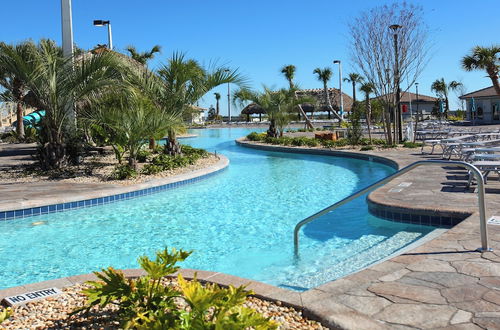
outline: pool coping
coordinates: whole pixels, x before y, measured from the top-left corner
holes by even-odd
[[[76,194],[65,196],[61,196],[56,199],[52,198],[20,202],[19,205],[0,208],[0,221],[5,221],[66,211],[73,209],[92,207],[117,202],[123,200],[145,196],[165,191],[206,179],[221,172],[227,168],[229,164],[229,159],[223,155],[218,155],[219,160],[215,164],[199,169],[185,173],[163,178],[154,178],[144,182],[125,186],[118,186],[114,185],[104,189],[99,189],[83,194]]]

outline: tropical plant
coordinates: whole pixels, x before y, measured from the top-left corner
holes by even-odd
[[[239,102],[242,106],[248,102],[252,102],[260,106],[266,113],[270,122],[269,128],[266,134],[270,137],[275,137],[282,136],[286,125],[291,121],[290,114],[300,103],[305,103],[310,100],[303,98],[298,98],[296,95],[294,90],[281,89],[277,91],[273,91],[264,85],[263,92],[257,92],[246,89],[242,89],[235,91],[233,98],[235,102]]]
[[[462,62],[462,68],[467,71],[480,70],[485,70],[488,76],[491,80],[494,88],[497,94],[500,95],[499,71],[500,71],[500,46],[496,45],[489,47],[483,47],[477,46],[472,49],[472,53],[463,57]]]
[[[216,93],[218,92],[214,93],[216,101],[216,115],[215,113],[216,117],[215,117],[218,121],[220,113],[219,102],[221,97],[220,93]]]
[[[163,278],[170,275],[179,270],[178,262],[183,261],[192,253],[187,251],[172,249],[165,249],[156,253],[156,259],[152,260],[146,256],[139,257],[139,264],[146,271],[147,275],[136,279],[126,279],[121,271],[117,271],[111,267],[95,274],[100,281],[87,282],[91,287],[83,291],[87,298],[86,306],[76,310],[74,314],[84,311],[88,311],[95,306],[105,307],[109,304],[117,305],[121,324],[126,329],[245,329],[250,327],[254,329],[277,329],[277,324],[262,316],[250,309],[242,306],[250,292],[246,292],[244,285],[236,288],[231,285],[227,288],[222,288],[214,284],[201,285],[195,277],[193,281],[187,281],[179,274],[177,279],[179,289],[162,283]],[[178,303],[179,298],[185,302],[186,308]]]
[[[0,311],[0,324],[9,318],[13,313],[11,308],[6,308]]]
[[[296,67],[295,66],[290,64],[291,65],[286,65],[282,67],[280,71],[284,76],[287,81],[288,81],[290,90],[296,90],[295,85],[293,80],[295,76]],[[311,122],[302,108],[303,107],[299,104],[297,107],[298,111],[298,117],[299,121],[300,119],[301,114],[302,116],[305,120],[306,124],[306,126],[312,129],[314,128]],[[295,96],[296,98],[296,93]]]
[[[364,78],[360,75],[356,73],[349,73],[347,77],[343,79],[344,81],[352,84],[353,92],[353,105],[356,101],[356,84],[365,82],[364,81]],[[374,86],[373,83],[372,86]]]
[[[435,92],[438,97],[444,99],[445,101],[445,117],[448,117],[449,107],[449,91],[452,91],[457,90],[458,87],[462,85],[460,82],[455,81],[451,81],[451,82],[447,84],[443,78],[434,81],[431,86],[431,90]]]
[[[185,126],[182,119],[184,114],[192,110],[192,105],[196,103],[201,97],[214,88],[222,84],[229,83],[234,83],[246,88],[246,79],[238,73],[238,70],[228,70],[227,68],[213,65],[209,68],[204,68],[196,61],[192,59],[187,59],[183,53],[174,53],[168,60],[168,62],[160,67],[154,75],[148,72],[136,71],[131,78],[133,82],[143,93],[149,97],[152,101],[165,115],[169,117],[169,125],[167,131],[167,135],[168,139],[165,148],[166,152],[171,155],[176,155],[181,153],[181,148],[176,138],[177,134],[185,130]]]
[[[17,70],[11,67],[11,62],[13,61],[25,63],[27,65],[26,70],[32,70],[28,67],[31,63],[33,54],[30,50],[34,45],[30,42],[23,42],[16,45],[9,45],[0,41],[0,86],[6,90],[0,94],[0,101],[13,102],[16,104],[16,134],[21,141],[24,137],[23,108],[26,104],[25,99],[29,92],[25,82],[20,75],[15,74]]]
[[[138,52],[134,46],[127,46],[126,50],[129,52],[131,58],[145,66],[146,66],[148,61],[154,58],[156,53],[160,53],[161,51],[161,46],[157,45],[154,45],[150,51]]]
[[[73,109],[79,109],[90,104],[95,100],[110,86],[116,86],[117,79],[121,77],[119,69],[120,62],[115,55],[110,52],[104,52],[100,54],[81,56],[77,58],[64,58],[61,49],[51,40],[41,40],[38,46],[30,42],[26,43],[28,59],[9,52],[0,52],[0,66],[5,70],[22,81],[33,94],[37,104],[45,110],[45,116],[41,122],[42,126],[40,134],[41,144],[39,148],[39,157],[42,168],[60,168],[66,166],[68,160],[67,143],[75,133],[75,115]]]
[[[133,170],[137,171],[138,167],[137,162],[137,157],[138,153],[147,142],[146,137],[151,137],[154,139],[158,139],[162,138],[170,127],[172,120],[168,113],[162,111],[147,97],[132,88],[126,89],[122,88],[106,95],[102,95],[100,100],[96,101],[91,111],[87,112],[85,117],[94,125],[98,125],[102,128],[101,133],[108,137],[108,143],[112,145],[119,161],[121,164],[121,156],[124,152],[128,152],[128,164]]]
[[[313,73],[316,74],[319,81],[323,82],[323,88],[325,100],[325,102],[331,112],[341,121],[342,121],[342,117],[333,109],[331,102],[327,85],[333,74],[331,69],[327,67],[327,68],[322,69],[318,68],[314,69]]]
[[[371,144],[372,139],[371,132],[371,120],[372,110],[370,98],[370,94],[374,93],[374,86],[372,83],[366,82],[368,83],[364,83],[360,86],[360,90],[365,94],[365,113],[368,131],[369,139]]]

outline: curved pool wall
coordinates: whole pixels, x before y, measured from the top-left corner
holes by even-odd
[[[293,253],[293,228],[297,222],[359,189],[394,172],[393,168],[379,163],[347,158],[284,153],[249,149],[236,145],[234,140],[249,133],[246,129],[195,130],[200,138],[185,139],[184,143],[226,155],[231,160],[228,169],[209,179],[176,188],[175,193],[164,192],[101,206],[0,222],[0,288],[9,287],[95,271],[108,266],[125,269],[138,267],[137,257],[145,254],[150,255],[166,246],[195,251],[181,266],[227,273],[291,289],[304,290],[356,271],[390,255],[432,231],[432,227],[395,223],[377,218],[369,213],[364,198],[360,198],[305,226],[301,234],[301,259],[295,259]]]

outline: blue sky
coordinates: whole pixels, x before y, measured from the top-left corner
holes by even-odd
[[[74,40],[81,48],[91,48],[98,43],[107,43],[107,32],[105,27],[94,27],[91,21],[95,19],[110,19],[112,24],[114,47],[120,50],[131,44],[140,50],[151,48],[155,43],[163,46],[163,53],[149,65],[154,68],[159,61],[165,60],[173,51],[182,51],[203,63],[215,60],[239,69],[248,77],[255,89],[264,84],[275,87],[286,87],[287,83],[278,71],[284,64],[294,64],[297,68],[296,80],[302,88],[321,88],[321,84],[311,72],[317,67],[330,67],[335,70],[330,87],[338,87],[337,67],[332,64],[333,59],[342,59],[344,75],[355,70],[350,64],[348,47],[349,41],[347,23],[362,11],[387,2],[359,0],[342,1],[322,0],[301,1],[295,0],[211,1],[193,0],[189,1],[155,0],[134,1],[130,0],[73,0],[73,18]],[[431,96],[430,85],[435,79],[443,77],[448,81],[461,79],[469,92],[492,85],[484,72],[465,72],[460,67],[460,59],[475,45],[489,46],[500,42],[498,20],[500,0],[482,0],[474,3],[463,0],[417,0],[411,2],[424,6],[425,22],[431,30],[432,58],[419,80],[419,92]],[[0,41],[15,42],[30,39],[51,38],[61,43],[60,0],[26,0],[22,1],[3,0],[2,7]],[[218,91],[222,94],[221,110],[224,115],[227,111],[227,87],[223,86],[205,96],[199,105],[207,107],[214,103],[213,92]]]

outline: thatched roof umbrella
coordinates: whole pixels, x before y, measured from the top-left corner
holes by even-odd
[[[247,122],[251,121],[250,120],[250,115],[253,114],[259,114],[259,121],[261,121],[261,115],[266,113],[266,112],[262,107],[255,103],[252,103],[248,105],[241,111],[241,114],[243,114],[247,116]]]

